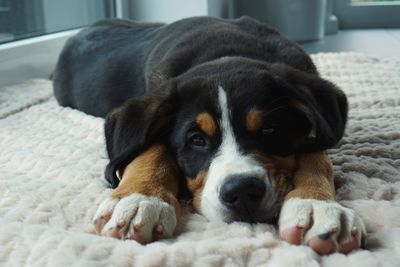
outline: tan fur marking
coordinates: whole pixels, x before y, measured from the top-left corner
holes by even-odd
[[[196,117],[196,122],[200,128],[206,135],[211,136],[215,134],[216,130],[216,126],[215,122],[213,118],[209,113],[205,112],[201,113]]]
[[[335,192],[332,163],[328,155],[322,152],[306,154],[298,156],[298,168],[293,179],[294,190],[287,194],[285,201],[291,198],[295,198],[327,200],[335,200]]]
[[[163,145],[157,144],[152,146],[139,155],[129,164],[125,168],[121,181],[117,188],[112,192],[112,196],[116,198],[121,198],[129,195],[133,193],[140,193],[144,195],[158,197],[162,199],[175,207],[177,214],[180,214],[180,206],[177,199],[178,191],[178,180],[179,170],[174,159],[169,155],[166,149]]]
[[[264,165],[268,172],[268,176],[271,182],[276,188],[279,194],[283,198],[289,192],[293,189],[292,177],[295,172],[296,168],[296,160],[295,156],[282,157],[270,155],[264,153],[256,150],[252,154],[255,159],[260,162]]]
[[[264,121],[263,116],[263,112],[260,110],[256,108],[252,108],[248,113],[247,115],[246,122],[246,126],[249,132],[255,132],[259,130],[262,126]]]
[[[301,102],[300,101],[293,100],[290,104],[296,108],[301,111],[311,120],[312,116],[313,116],[311,111],[310,108]]]
[[[191,192],[193,196],[193,205],[194,209],[198,212],[200,212],[201,196],[202,193],[204,188],[207,175],[207,172],[201,172],[194,178],[189,178],[188,176],[187,181],[188,187]]]
[[[333,174],[333,168],[331,160],[326,154],[322,152],[298,155],[299,156],[280,157],[267,155],[259,151],[254,151],[253,156],[259,161],[265,165],[268,171],[268,175],[273,183],[281,193],[285,194],[285,201],[291,198],[315,199],[324,200],[335,200],[335,192]]]

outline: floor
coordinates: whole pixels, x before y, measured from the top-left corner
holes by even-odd
[[[4,33],[0,32],[0,44],[4,42],[7,42],[13,40],[14,36],[13,35],[8,33]]]
[[[306,51],[310,53],[327,52],[341,52],[354,51],[376,57],[387,57],[400,56],[400,29],[358,29],[356,30],[340,30],[337,34],[327,35],[324,39],[317,41],[301,43],[301,44]]]

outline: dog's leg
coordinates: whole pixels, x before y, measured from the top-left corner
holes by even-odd
[[[95,229],[98,234],[124,239],[132,239],[141,243],[145,243],[164,238],[170,237],[174,232],[180,211],[180,206],[177,199],[178,189],[178,178],[179,172],[176,164],[163,145],[158,144],[152,146],[137,157],[125,168],[121,181],[117,188],[112,192],[111,196],[104,201],[97,210],[94,220]]]
[[[335,193],[332,162],[328,156],[321,152],[301,155],[298,160],[298,169],[294,177],[294,189],[288,193],[281,211],[279,222],[280,234],[283,239],[292,244],[307,244],[317,252],[321,254],[328,254],[337,251],[347,253],[361,246],[365,235],[365,228],[361,219],[353,210],[346,208],[335,202]]]

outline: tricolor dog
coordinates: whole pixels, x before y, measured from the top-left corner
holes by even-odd
[[[347,116],[347,100],[343,92],[330,82],[321,78],[308,55],[297,45],[266,25],[247,17],[231,20],[203,17],[195,17],[181,20],[171,24],[149,24],[117,19],[100,21],[69,39],[60,56],[53,77],[55,95],[59,103],[105,119],[105,135],[109,161],[104,175],[114,191],[100,205],[93,221],[98,234],[123,239],[132,239],[142,243],[170,237],[174,232],[180,213],[180,194],[186,190],[190,192],[194,209],[209,219],[227,222],[278,223],[280,236],[289,243],[308,245],[321,255],[338,251],[345,253],[362,246],[365,228],[359,216],[353,211],[335,202],[332,162],[323,151],[334,146],[343,137]]]

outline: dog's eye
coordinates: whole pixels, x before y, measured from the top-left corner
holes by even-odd
[[[190,145],[197,147],[203,147],[207,146],[207,142],[205,138],[201,134],[197,133],[190,136],[189,141]]]
[[[263,135],[269,135],[274,133],[275,131],[275,129],[271,127],[265,127],[267,128],[263,128],[261,131]]]

